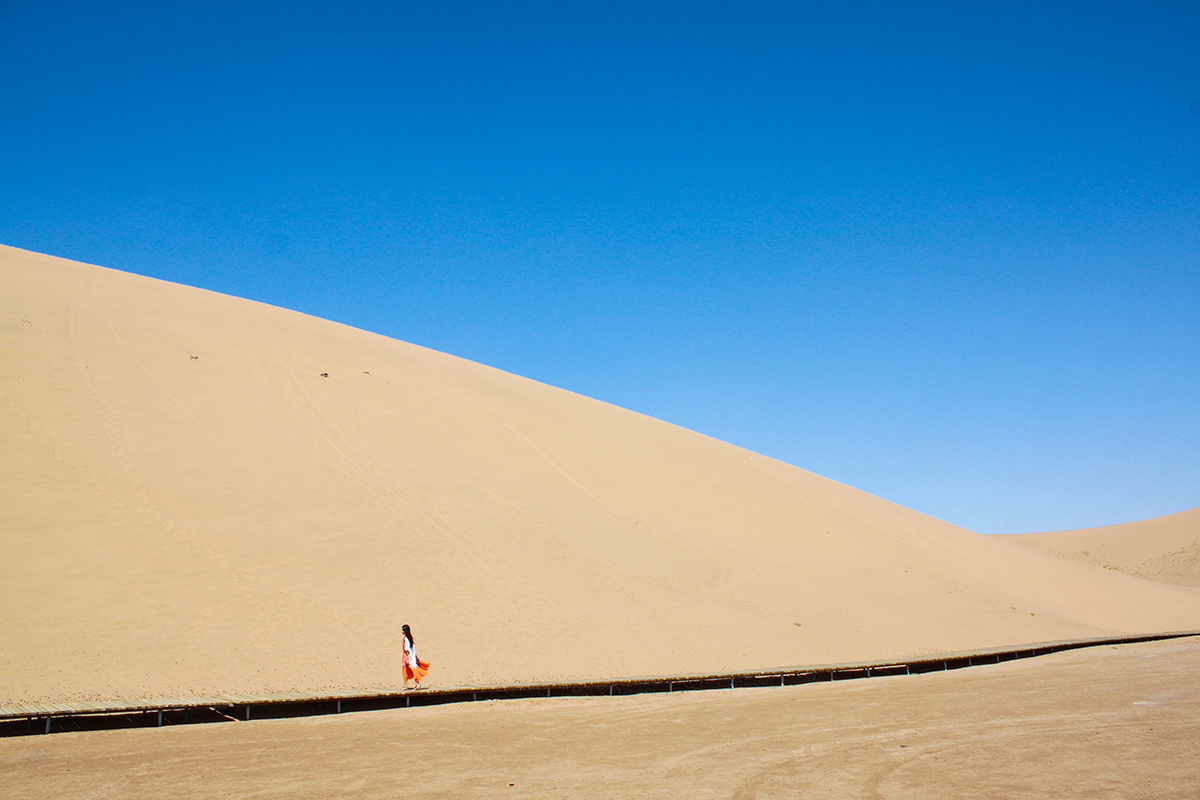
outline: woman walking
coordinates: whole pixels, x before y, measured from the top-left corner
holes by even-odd
[[[407,689],[409,680],[415,681],[415,689],[421,689],[421,681],[429,671],[429,663],[419,660],[416,654],[415,644],[409,624],[402,625],[404,663],[403,667],[404,677],[404,688]]]

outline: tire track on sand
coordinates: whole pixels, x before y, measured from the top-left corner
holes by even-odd
[[[245,577],[244,573],[227,559],[216,553],[197,537],[188,534],[173,521],[167,518],[152,500],[125,447],[121,433],[120,415],[103,396],[97,387],[85,352],[79,324],[80,304],[78,296],[68,307],[66,326],[69,358],[82,385],[87,401],[95,411],[108,444],[118,474],[137,510],[152,528],[170,534],[195,555],[215,560],[227,576]],[[88,278],[88,285],[80,294],[90,289],[94,295],[96,288],[96,279]]]
[[[97,414],[120,479],[148,531],[160,536],[169,536],[197,559],[197,564],[210,564],[212,570],[239,599],[232,603],[245,608],[263,607],[275,611],[290,603],[303,608],[307,616],[318,617],[324,612],[320,607],[261,570],[253,571],[204,538],[188,531],[174,520],[167,517],[154,502],[123,442],[119,412],[103,397],[89,366],[80,329],[81,304],[90,293],[104,328],[152,381],[163,390],[165,396],[205,433],[253,474],[259,475],[190,415],[132,353],[127,345],[104,316],[98,300],[98,278],[91,277],[68,308],[67,321],[68,349],[71,362],[83,386],[84,393]],[[126,547],[139,548],[145,544],[133,530],[125,529],[124,534]],[[334,657],[322,657],[330,666],[335,663]]]
[[[292,373],[287,377],[315,420],[314,431],[340,458],[343,463],[331,462],[330,466],[362,489],[361,499],[387,516],[394,517],[394,507],[379,499],[382,494],[388,496],[400,506],[411,511],[432,528],[440,533],[483,571],[499,579],[512,580],[518,577],[497,569],[499,554],[465,528],[434,508],[428,508],[432,501],[423,497],[399,478],[382,468],[353,441],[341,423],[313,395],[298,373]]]
[[[237,464],[260,480],[264,477],[225,442],[210,429],[176,397],[154,373],[136,354],[110,320],[105,310],[99,291],[100,285],[105,277],[103,273],[98,280],[92,282],[92,295],[99,317],[105,328],[129,358],[167,401],[173,407],[197,430],[231,458]]]

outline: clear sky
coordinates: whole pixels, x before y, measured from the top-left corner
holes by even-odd
[[[1180,2],[548,2],[75,2],[0,0],[0,242],[281,305],[468,358],[693,428],[981,532],[1060,529],[1129,521],[1200,505],[1200,2]]]

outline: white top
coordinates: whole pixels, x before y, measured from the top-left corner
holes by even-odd
[[[415,649],[415,643],[411,642],[407,637],[402,637],[404,644],[404,651],[408,665],[414,669],[418,667],[418,661]]]

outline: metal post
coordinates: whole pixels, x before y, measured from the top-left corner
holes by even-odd
[[[245,709],[245,720],[248,721],[250,720],[251,710],[251,706],[247,705]]]
[[[342,710],[342,701],[338,700],[336,704],[336,713],[340,714]]]
[[[163,723],[163,712],[160,708],[157,713],[157,727],[161,727]]]
[[[673,692],[673,681],[669,681],[669,692]]]
[[[49,735],[51,725],[51,721],[52,717],[48,716],[46,718],[44,733]]]

